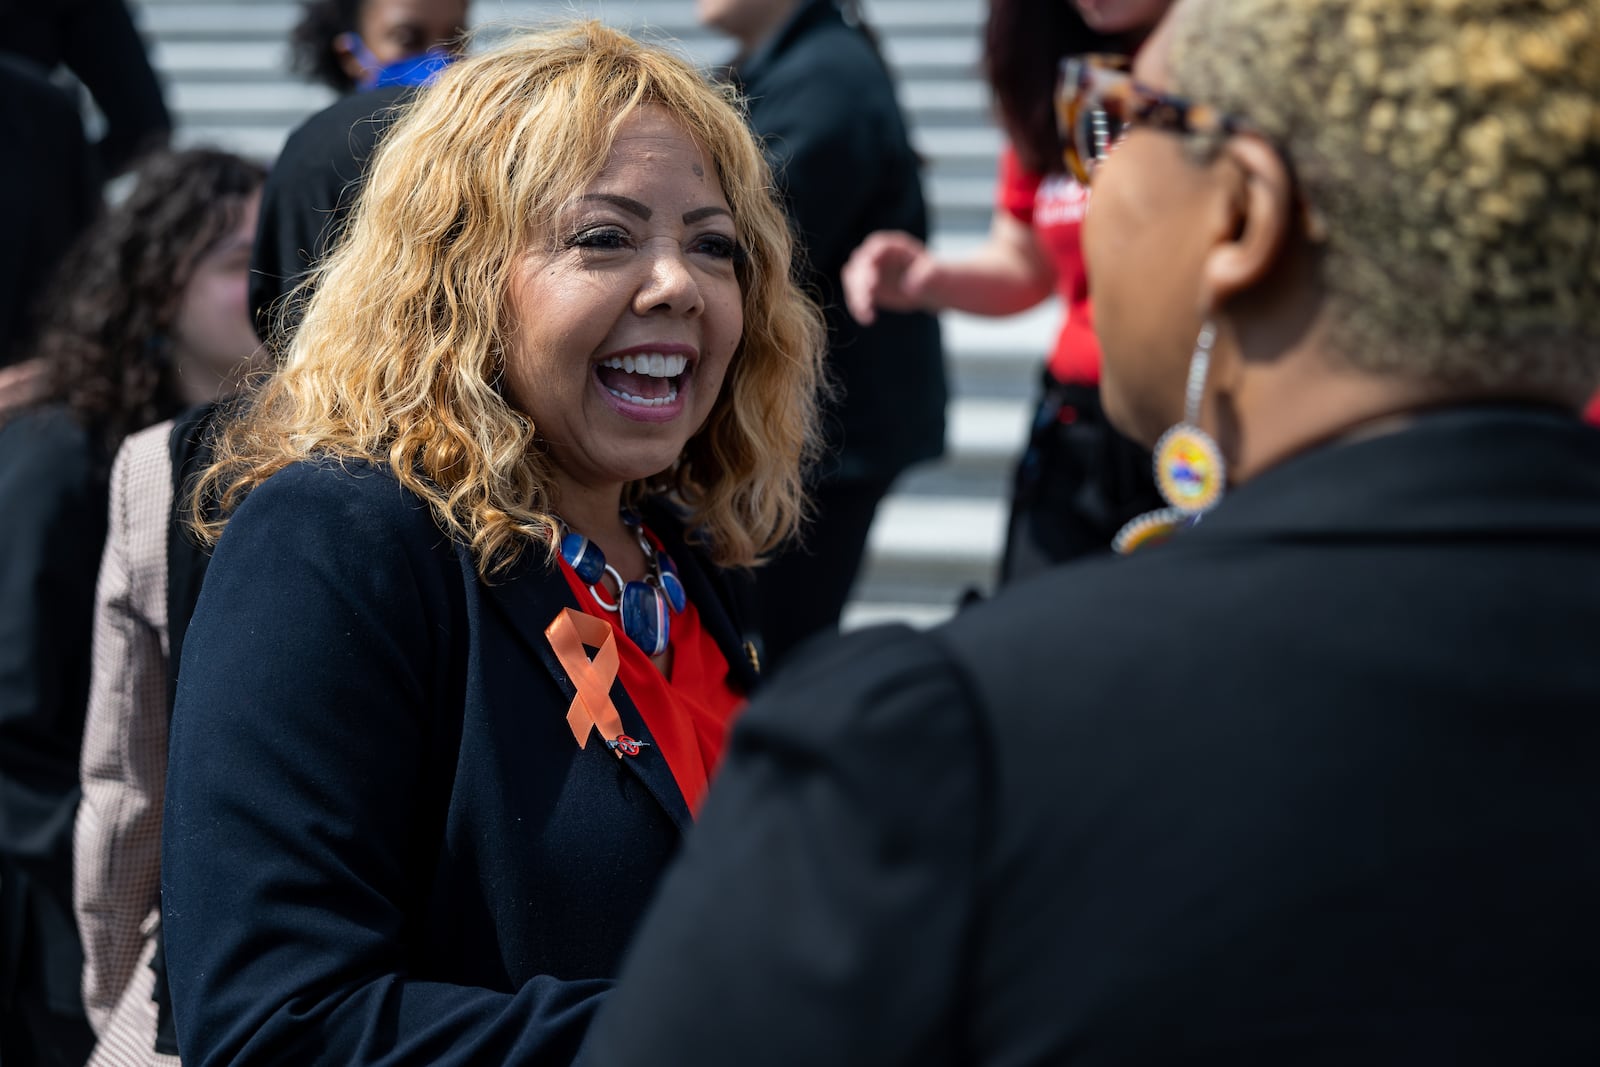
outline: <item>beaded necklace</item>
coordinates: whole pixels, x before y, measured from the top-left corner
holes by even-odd
[[[607,562],[601,549],[586,537],[574,531],[561,519],[561,555],[588,589],[601,610],[619,615],[624,634],[649,656],[660,656],[669,647],[671,616],[683,611],[687,602],[685,589],[669,557],[657,551],[645,533],[639,515],[625,508],[621,514],[624,522],[635,534],[646,561],[647,574],[643,580],[624,582],[618,571]],[[617,589],[616,598],[609,601],[601,590],[608,575]]]

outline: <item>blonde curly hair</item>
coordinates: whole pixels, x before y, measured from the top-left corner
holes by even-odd
[[[628,501],[664,494],[684,509],[695,534],[721,566],[750,566],[794,532],[804,512],[803,465],[813,457],[825,332],[819,313],[792,280],[792,240],[766,164],[731,90],[714,86],[682,59],[588,20],[524,36],[450,67],[400,118],[379,147],[341,243],[306,283],[313,294],[280,368],[218,437],[214,462],[193,490],[197,530],[213,541],[245,494],[276,471],[301,459],[349,458],[376,461],[429,504],[440,526],[471,548],[481,576],[489,577],[513,563],[530,543],[557,551],[548,466],[532,422],[497,391],[510,319],[509,286],[515,259],[603,169],[620,126],[647,105],[664,109],[700,144],[714,163],[747,257],[738,265],[745,329],[711,416],[671,468],[624,491]]]
[[[1176,92],[1248,119],[1282,148],[1327,234],[1323,275],[1334,304],[1330,341],[1346,360],[1365,369],[1488,391],[1522,390],[1580,398],[1600,384],[1600,0],[1190,0],[1177,8],[1170,65]]]

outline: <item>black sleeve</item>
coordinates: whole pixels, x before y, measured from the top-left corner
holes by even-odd
[[[91,0],[68,7],[70,23],[62,29],[62,59],[89,91],[107,122],[106,133],[98,145],[102,171],[109,176],[120,172],[142,152],[166,143],[173,126],[159,84],[125,0]]]
[[[460,632],[459,566],[421,504],[386,477],[327,468],[291,468],[256,489],[230,522],[210,565],[184,650],[172,728],[164,829],[163,908],[168,971],[183,1062],[192,1066],[302,1063],[451,1065],[561,1063],[571,1054],[609,982],[536,978],[514,993],[416,978],[409,951],[444,824],[422,769],[448,730],[452,704],[447,664],[463,653],[452,641]]]
[[[986,803],[986,759],[967,689],[929,637],[901,627],[871,631],[813,648],[747,709],[701,816],[634,944],[617,988],[593,1026],[580,1061],[597,1067],[729,1065],[871,1067],[947,1062],[952,1046],[942,1028],[954,1021],[968,927],[972,921]]]
[[[27,357],[38,301],[55,281],[57,263],[94,216],[99,200],[100,175],[73,101],[51,83],[41,69],[0,50],[0,136],[11,156],[0,171],[0,264],[0,367]]]
[[[888,142],[898,126],[886,113],[896,107],[887,76],[863,48],[848,48],[828,62],[807,66],[795,64],[770,81],[751,105],[751,122],[761,139],[812,268],[827,276],[838,270],[861,237],[861,218],[882,182],[881,170],[896,163],[896,146]]]
[[[63,901],[70,901],[69,852],[78,791],[78,762],[87,698],[94,587],[106,530],[106,490],[84,435],[62,411],[20,415],[0,429],[0,608],[0,855],[32,873]]]
[[[323,257],[340,234],[359,193],[368,159],[415,92],[411,87],[388,87],[343,98],[309,118],[289,136],[263,187],[256,234],[251,257],[248,298],[257,335],[272,344],[274,317],[281,313],[291,330],[303,312],[303,301],[287,307],[279,304]]]

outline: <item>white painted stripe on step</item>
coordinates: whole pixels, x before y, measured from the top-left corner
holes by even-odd
[[[956,455],[1010,456],[1019,453],[1025,443],[1031,412],[1029,402],[957,398],[948,408],[947,454]]]
[[[851,603],[846,606],[841,621],[841,629],[845,631],[857,630],[867,626],[889,623],[905,623],[918,628],[928,628],[946,621],[954,612],[954,605],[870,603]]]
[[[906,497],[891,495],[881,506],[869,537],[868,555],[890,555],[904,559],[982,561],[998,559],[1002,547],[1006,512],[1005,501],[997,499],[938,498]]]

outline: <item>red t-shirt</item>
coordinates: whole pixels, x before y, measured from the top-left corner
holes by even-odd
[[[1600,427],[1600,394],[1597,394],[1590,402],[1584,413],[1585,420],[1591,425]]]
[[[614,633],[619,655],[618,679],[643,718],[653,742],[658,746],[692,814],[697,812],[723,751],[732,721],[746,699],[729,685],[728,662],[712,637],[704,630],[692,599],[683,611],[671,617],[669,640],[672,667],[670,680],[660,672],[648,656],[622,632],[619,615],[604,610],[565,560],[560,560],[561,571],[584,613],[608,622]]]
[[[1098,385],[1100,374],[1100,351],[1093,327],[1085,265],[1081,249],[1081,229],[1090,191],[1067,174],[1042,175],[1024,170],[1009,144],[1002,153],[999,166],[998,208],[1030,227],[1055,268],[1057,288],[1066,312],[1047,366],[1052,376],[1061,382]]]

